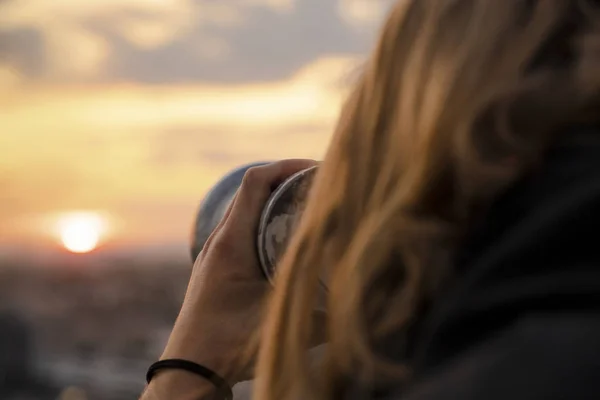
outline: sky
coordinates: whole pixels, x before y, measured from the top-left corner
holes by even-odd
[[[75,211],[97,211],[108,218],[111,241],[126,246],[187,243],[195,212],[205,192],[226,172],[247,162],[297,157],[318,159],[324,154],[346,90],[372,46],[391,0],[0,0],[0,247],[54,242],[52,226],[60,214]]]

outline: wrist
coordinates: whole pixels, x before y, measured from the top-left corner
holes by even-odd
[[[218,397],[216,387],[209,381],[200,376],[184,370],[177,369],[171,369],[158,372],[148,385],[142,399],[143,400],[223,400]]]
[[[231,387],[239,382],[239,367],[236,361],[236,356],[237,352],[229,346],[219,342],[218,338],[200,334],[192,331],[184,327],[180,329],[176,327],[173,331],[163,353],[160,358],[161,360],[170,359],[181,359],[193,362],[201,365],[213,371],[227,382]]]

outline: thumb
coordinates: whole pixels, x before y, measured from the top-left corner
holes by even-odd
[[[242,226],[255,230],[259,222],[260,215],[265,204],[272,192],[286,179],[295,173],[313,166],[318,165],[317,161],[308,159],[288,159],[261,166],[251,168],[246,172],[239,190],[238,191],[235,203],[232,208],[230,217],[226,223],[234,223],[238,226]]]

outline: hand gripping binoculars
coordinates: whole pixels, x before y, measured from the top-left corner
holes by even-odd
[[[275,276],[277,263],[281,258],[294,231],[296,224],[303,212],[311,184],[317,169],[316,166],[298,172],[287,179],[273,191],[263,208],[256,233],[255,242],[260,266],[266,278],[272,282]],[[194,222],[190,247],[192,260],[195,261],[208,238],[223,217],[236,192],[241,185],[244,175],[248,169],[257,166],[268,164],[267,162],[256,162],[239,167],[225,175],[211,188],[200,205]]]

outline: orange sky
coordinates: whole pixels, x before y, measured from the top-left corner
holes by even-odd
[[[8,56],[0,60],[0,237],[3,244],[47,240],[59,213],[82,210],[99,211],[110,220],[110,241],[136,244],[186,241],[194,212],[207,189],[229,170],[245,162],[292,157],[319,158],[325,150],[349,77],[364,57],[366,46],[350,47],[338,30],[351,38],[371,38],[380,16],[365,0],[340,1],[329,10],[331,22],[321,28],[332,37],[325,49],[314,36],[295,35],[297,61],[284,54],[291,42],[273,41],[268,49],[261,47],[265,40],[276,40],[259,29],[269,21],[275,27],[286,17],[288,26],[307,24],[304,14],[323,15],[315,1],[312,10],[292,0],[240,0],[220,3],[185,0],[53,0],[7,0],[0,4],[0,40],[8,43]],[[167,53],[189,61],[192,53],[197,66],[170,61]],[[156,65],[139,62],[155,56]],[[266,21],[252,22],[252,13]],[[246,51],[251,46],[256,46],[255,54]],[[264,76],[268,67],[274,72]]]

